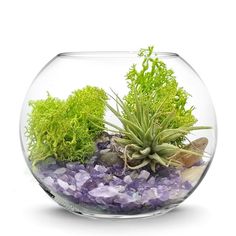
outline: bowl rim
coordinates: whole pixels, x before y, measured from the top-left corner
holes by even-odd
[[[65,57],[84,58],[134,58],[138,57],[138,55],[139,51],[79,51],[75,52],[63,52],[58,54],[57,57]],[[178,57],[180,56],[176,53],[172,52],[153,52],[161,58]]]

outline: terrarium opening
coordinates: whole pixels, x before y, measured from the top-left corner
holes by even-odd
[[[83,51],[79,52],[64,52],[57,55],[59,57],[65,57],[84,58],[97,58],[95,59],[102,58],[109,58],[107,59],[116,58],[135,58],[137,57],[139,52],[137,51]],[[178,54],[171,52],[155,52],[155,53],[159,58],[178,57]]]

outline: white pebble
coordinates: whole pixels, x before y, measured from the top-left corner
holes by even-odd
[[[144,191],[142,195],[142,200],[144,203],[147,202],[152,199],[156,199],[160,196],[159,195],[156,188],[151,188],[149,189]]]
[[[155,177],[152,176],[147,182],[152,185],[156,184],[155,183]]]
[[[43,182],[44,180],[44,183],[48,186],[52,186],[54,182],[53,178],[49,176],[45,178],[44,178]]]
[[[89,179],[90,179],[90,175],[85,171],[84,170],[80,170],[76,175],[75,173],[76,185],[79,190],[85,182]]]
[[[71,196],[72,194],[67,191],[63,191],[63,195],[64,194],[68,196]]]
[[[146,170],[142,170],[139,175],[138,178],[141,178],[148,179],[148,178],[150,175],[151,174],[147,171]]]
[[[93,168],[96,170],[102,173],[105,173],[107,170],[107,168],[103,166],[99,165],[97,165]]]
[[[71,191],[76,191],[76,186],[74,185],[69,185],[69,189],[73,190]]]
[[[119,190],[111,186],[100,186],[102,187],[98,187],[90,191],[89,192],[90,195],[94,197],[100,197],[107,198],[116,196],[119,192],[117,191]]]
[[[124,180],[124,182],[128,184],[132,182],[132,178],[128,175],[126,176],[125,176],[123,180]]]
[[[60,179],[57,180],[57,181],[60,187],[61,187],[66,190],[68,189],[69,185],[68,183]]]

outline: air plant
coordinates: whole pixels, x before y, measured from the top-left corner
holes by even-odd
[[[124,161],[124,168],[128,167],[130,169],[138,169],[143,167],[149,165],[152,171],[155,172],[157,165],[179,167],[183,166],[183,163],[175,158],[179,153],[190,154],[198,156],[202,156],[202,152],[197,152],[184,149],[183,144],[182,146],[178,146],[175,141],[180,138],[184,138],[190,131],[211,128],[206,126],[193,126],[193,124],[189,124],[176,128],[169,128],[171,123],[175,118],[175,112],[171,112],[164,114],[162,109],[165,103],[165,99],[159,103],[154,114],[149,111],[152,102],[151,95],[149,99],[141,94],[135,93],[135,106],[131,108],[113,91],[114,97],[113,95],[109,95],[116,103],[116,109],[107,103],[108,109],[119,119],[123,126],[121,127],[107,121],[104,122],[114,129],[113,131],[123,134],[121,138],[116,138],[116,142],[124,147],[124,151],[121,157]],[[159,117],[163,117],[163,114],[167,117],[159,123]]]

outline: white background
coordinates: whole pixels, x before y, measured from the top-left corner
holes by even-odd
[[[166,235],[236,235],[235,222],[236,202],[236,162],[235,149],[236,145],[235,130],[236,89],[235,85],[236,67],[236,12],[235,1],[201,0],[196,1],[186,0],[167,0],[163,1],[153,0],[119,0],[115,1],[109,0],[38,0],[0,0],[0,7],[0,144],[1,148],[0,185],[0,235],[72,235]],[[32,80],[39,70],[53,57],[58,53],[64,51],[99,50],[135,50],[148,45],[155,45],[159,51],[171,51],[176,52],[189,62],[199,73],[210,91],[217,113],[219,133],[217,151],[212,165],[206,177],[194,194],[176,210],[166,215],[150,219],[126,221],[94,220],[78,217],[64,211],[45,194],[30,174],[24,161],[19,142],[18,128],[20,109],[26,92]]]

